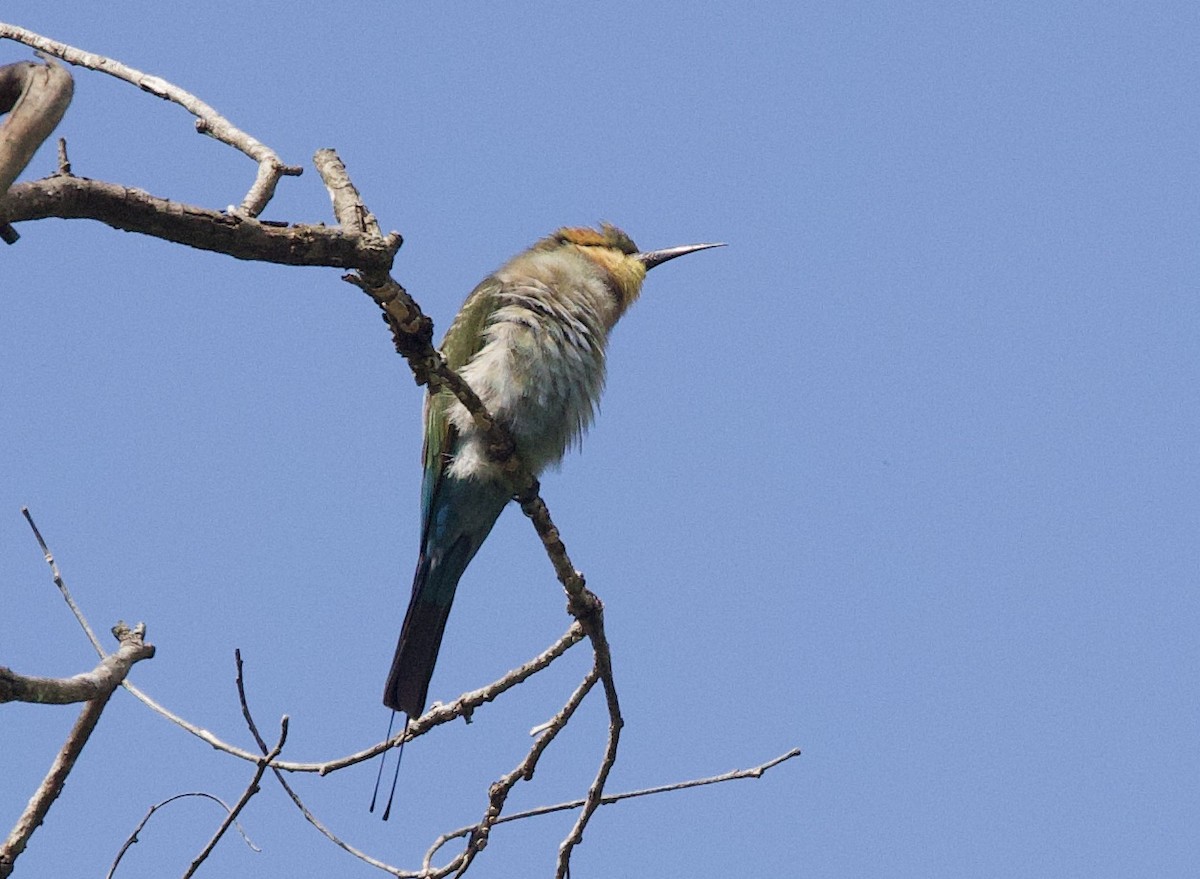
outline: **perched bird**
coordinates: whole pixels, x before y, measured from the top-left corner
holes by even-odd
[[[497,420],[509,428],[522,464],[534,475],[559,460],[590,424],[605,381],[605,349],[609,331],[639,295],[647,270],[676,256],[720,245],[698,244],[642,253],[623,231],[605,223],[600,229],[564,227],[507,262],[473,290],[448,331],[441,350],[449,366],[459,372]],[[443,633],[459,580],[513,494],[513,487],[487,454],[486,441],[462,404],[447,390],[428,395],[425,402],[422,501],[423,530],[411,597],[383,697],[384,705],[414,718],[422,713]]]

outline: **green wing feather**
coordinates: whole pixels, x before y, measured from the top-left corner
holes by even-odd
[[[422,504],[422,520],[427,529],[434,498],[442,482],[447,463],[455,451],[458,435],[447,419],[447,411],[454,401],[454,395],[449,391],[444,389],[426,396],[424,411],[424,428]],[[490,276],[479,284],[468,297],[452,323],[442,343],[441,350],[449,367],[457,371],[467,364],[483,346],[483,332],[496,306],[495,298],[502,285],[495,277]]]

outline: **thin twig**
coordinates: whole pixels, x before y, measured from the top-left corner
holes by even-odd
[[[571,831],[560,846],[556,875],[558,879],[568,877],[571,852],[582,840],[584,830],[601,801],[608,776],[616,760],[621,731],[624,725],[612,668],[611,650],[605,633],[603,604],[597,596],[585,587],[583,575],[573,568],[558,531],[551,520],[548,508],[538,494],[536,483],[527,494],[517,498],[524,512],[534,525],[554,565],[557,577],[568,595],[568,609],[586,631],[594,651],[596,668],[604,689],[609,717],[609,727],[604,756],[583,805],[583,809]]]
[[[346,842],[336,835],[311,812],[285,778],[279,769],[272,767],[272,771],[281,786],[308,822],[328,839],[343,850],[366,863],[399,877],[410,877],[417,874],[401,870],[376,859]],[[240,650],[235,650],[235,661],[237,670],[236,685],[243,716],[251,733],[263,754],[267,755],[267,746],[258,729],[249,706],[244,683],[244,668]],[[270,760],[270,756],[261,762],[259,767],[266,767]]]
[[[549,666],[552,662],[585,637],[577,622],[546,650],[523,665],[509,672],[499,679],[479,689],[465,693],[449,703],[436,705],[419,718],[408,725],[407,736],[399,735],[358,752],[334,760],[322,762],[309,762],[273,761],[270,766],[284,771],[311,773],[324,775],[370,759],[399,744],[423,734],[435,727],[459,718],[469,717],[480,706],[495,700],[498,696]],[[125,681],[124,686],[137,698],[149,707],[216,749],[256,764],[262,757],[224,742],[210,732],[187,721],[170,711],[133,685]]]
[[[259,792],[261,779],[270,761],[277,757],[285,745],[288,733],[289,719],[285,714],[281,720],[280,736],[274,748],[261,760],[252,779],[233,808],[229,812],[217,830],[204,848],[191,863],[183,878],[189,879],[212,852],[216,845],[252,797]]]
[[[501,819],[501,814],[508,795],[518,781],[532,779],[541,755],[569,721],[584,698],[591,690],[599,677],[594,665],[560,711],[549,721],[539,727],[541,731],[526,756],[518,766],[492,784],[489,790],[488,806],[482,820],[471,829],[469,839],[463,851],[445,867],[444,872],[453,869],[459,877],[468,869],[475,856],[487,846],[491,828]],[[423,862],[423,868],[428,871],[434,854],[450,837],[443,836],[436,841],[427,852]]]
[[[174,795],[152,806],[131,834],[124,842],[106,875],[106,879],[112,878],[120,862],[130,847],[140,841],[138,837],[156,811],[174,801],[184,798],[193,797],[209,799],[221,805],[227,813],[231,811],[230,807],[221,799],[209,793],[196,791]],[[249,848],[256,852],[261,852],[260,848],[251,841],[240,824],[235,821],[234,825]]]
[[[86,618],[74,600],[69,591],[54,558],[34,521],[28,508],[23,506],[21,511],[31,528],[45,559],[51,570],[54,582],[76,619],[82,627],[86,635],[99,656],[103,658],[106,654],[99,640],[91,628]]]
[[[614,804],[623,800],[671,792],[747,778],[759,778],[767,771],[784,762],[801,755],[801,749],[794,748],[762,764],[748,769],[736,770],[708,777],[613,794],[607,794],[601,798],[600,805],[605,806]],[[492,826],[580,808],[587,802],[582,798],[555,804],[539,807],[503,816],[494,821]],[[451,831],[441,836],[435,845],[444,845],[447,841],[467,835],[476,829],[477,823]]]
[[[610,720],[609,732],[604,755],[596,775],[590,787],[581,812],[572,829],[560,846],[555,879],[568,879],[570,868],[570,858],[574,847],[583,842],[583,832],[600,803],[607,778],[616,759],[622,723],[619,717]]]

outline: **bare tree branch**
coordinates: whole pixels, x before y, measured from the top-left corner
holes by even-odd
[[[731,771],[717,775],[603,796],[599,805],[611,805],[623,800],[671,792],[747,778],[759,778],[767,771],[802,754],[800,748],[794,748],[753,768]],[[493,826],[559,812],[577,809],[585,805],[587,799],[577,799],[569,801],[522,811],[500,817],[493,822]],[[433,851],[448,841],[474,832],[479,825],[471,824],[446,833],[435,842],[435,846],[426,857],[427,864]]]
[[[302,173],[301,167],[285,165],[270,148],[234,126],[213,108],[190,93],[159,77],[150,75],[117,61],[52,40],[11,24],[0,22],[0,39],[14,40],[75,65],[105,73],[132,84],[147,92],[180,105],[196,118],[196,130],[238,150],[259,164],[256,179],[235,213],[251,217],[258,216],[269,201],[281,176],[296,176]]]
[[[272,767],[272,771],[280,785],[299,810],[304,818],[320,833],[344,851],[370,865],[399,877],[411,877],[413,874],[380,861],[348,843],[335,834],[309,810],[279,769]],[[267,746],[258,729],[249,706],[244,684],[244,668],[240,650],[235,650],[235,659],[237,671],[236,682],[240,705],[249,730],[262,752],[267,758],[260,763],[260,767],[265,766],[270,762]]]
[[[231,808],[221,799],[209,793],[196,791],[177,794],[153,805],[132,832],[126,839],[117,854],[106,875],[106,879],[112,879],[119,864],[130,847],[140,841],[139,835],[151,818],[158,810],[175,801],[186,798],[194,797],[212,800],[222,806],[228,813],[232,812]],[[250,840],[242,826],[235,820],[234,825],[249,848],[257,853],[262,850]]]
[[[549,648],[523,665],[484,687],[463,694],[450,703],[434,705],[426,714],[409,724],[407,731],[356,753],[325,762],[272,761],[269,767],[289,772],[314,773],[324,775],[370,759],[387,750],[426,733],[435,727],[459,718],[469,718],[478,707],[494,700],[503,693],[545,668],[585,636],[577,622]],[[252,763],[258,763],[261,756],[229,744],[208,731],[170,711],[126,680],[123,686],[150,708],[216,749]]]
[[[568,879],[570,870],[570,858],[574,848],[583,841],[583,832],[600,803],[607,778],[616,759],[621,729],[624,723],[619,716],[610,717],[609,731],[604,755],[596,775],[590,787],[581,812],[573,828],[560,846],[555,879]],[[597,667],[601,664],[597,654]]]
[[[281,720],[279,738],[275,747],[268,752],[264,751],[264,757],[260,760],[254,776],[235,805],[228,813],[222,823],[204,848],[191,863],[183,878],[189,879],[207,858],[226,831],[235,823],[238,816],[253,795],[259,792],[261,779],[270,761],[276,758],[282,750],[287,740],[289,720],[285,714]]]
[[[221,253],[237,258],[287,265],[387,270],[390,266],[400,242],[319,225],[267,223],[245,215],[227,213],[173,201],[117,184],[61,174],[12,186],[0,209],[0,219],[12,223],[53,217],[67,219],[94,219],[120,230],[141,233],[199,249]]]
[[[0,879],[11,876],[15,861],[24,850],[33,833],[43,822],[51,806],[60,794],[67,779],[119,681],[111,680],[111,686],[85,705],[45,778],[27,805],[8,837],[0,847]],[[113,628],[113,634],[121,641],[122,647],[130,643],[133,655],[148,649],[152,656],[153,647],[142,645],[143,626],[132,629],[119,624]]]
[[[274,769],[297,772],[312,772],[322,775],[368,760],[406,741],[424,734],[435,727],[460,717],[469,719],[476,708],[495,699],[503,693],[545,668],[585,636],[581,626],[576,622],[557,641],[539,655],[485,687],[464,694],[448,704],[435,704],[426,714],[409,724],[405,732],[362,751],[335,760],[318,763],[299,763],[272,759],[267,765]],[[150,708],[217,749],[256,764],[262,763],[262,757],[229,744],[166,708],[127,680],[123,679],[117,682]],[[82,610],[74,600],[52,553],[27,508],[23,511],[52,574],[54,582],[75,617],[103,659],[107,659]]]
[[[335,760],[318,763],[298,763],[286,761],[273,761],[270,767],[293,772],[312,772],[323,775],[372,758],[408,739],[414,738],[437,726],[459,717],[469,718],[477,707],[495,699],[504,692],[545,668],[585,636],[579,624],[573,624],[557,641],[539,655],[485,687],[464,694],[449,704],[437,704],[424,715],[408,725],[406,733],[362,751]],[[120,683],[133,695],[153,710],[218,750],[257,764],[261,757],[225,742],[207,730],[195,725],[166,708],[127,680]],[[26,508],[25,513],[53,574],[55,584],[80,624],[96,647],[100,649],[86,617],[73,599],[54,558]]]
[[[106,655],[97,637],[68,589],[55,560],[31,515],[28,507],[22,507],[22,513],[29,524],[45,560],[50,568],[54,582],[59,591],[72,613],[80,624],[97,654],[102,658]]]
[[[491,827],[499,820],[509,792],[521,780],[531,781],[539,759],[544,751],[565,726],[598,679],[597,669],[594,665],[560,711],[548,723],[541,725],[541,731],[524,760],[513,770],[493,783],[490,788],[488,807],[483,818],[472,830],[465,849],[443,870],[453,869],[459,877],[468,869],[475,856],[486,847]],[[427,870],[433,854],[448,837],[441,837],[427,852],[423,865]]]
[[[136,631],[127,629],[124,623],[118,623],[112,631],[121,641],[118,651],[104,657],[94,670],[63,679],[24,676],[0,666],[0,703],[16,701],[50,704],[69,704],[107,697],[125,678],[134,663],[154,656],[155,648],[142,642],[143,627]],[[129,633],[129,637],[122,638],[122,633]]]

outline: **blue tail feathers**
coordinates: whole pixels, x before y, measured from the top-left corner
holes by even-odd
[[[496,482],[486,480],[458,479],[443,475],[428,506],[420,556],[414,576],[412,594],[385,689],[383,704],[414,719],[423,712],[431,679],[445,627],[459,580],[511,496],[509,489]]]

